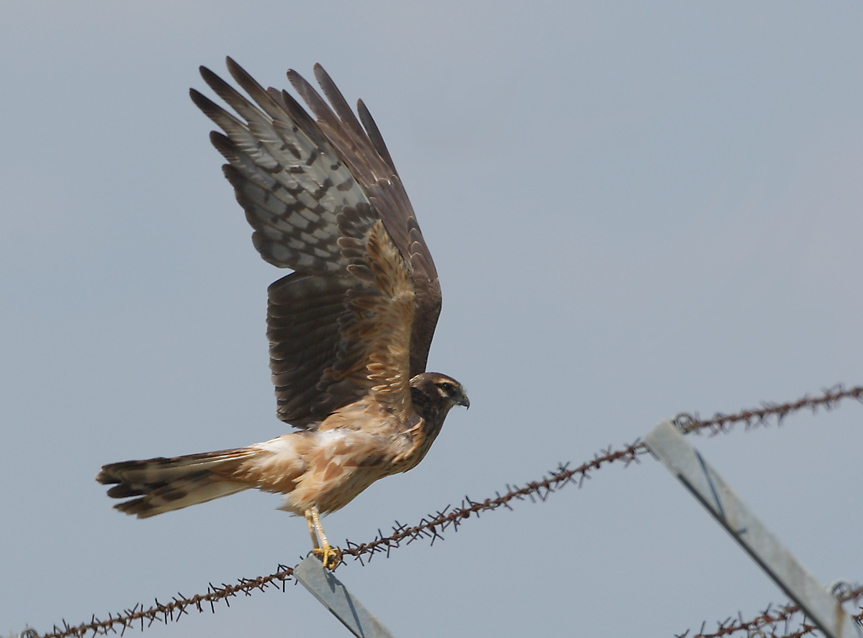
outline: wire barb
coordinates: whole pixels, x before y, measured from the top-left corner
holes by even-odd
[[[375,554],[383,552],[388,556],[391,550],[419,539],[429,539],[430,543],[444,539],[443,532],[450,528],[454,531],[467,519],[502,507],[511,510],[511,501],[526,499],[543,502],[553,493],[572,482],[580,488],[594,471],[618,461],[627,467],[648,452],[645,444],[639,439],[616,450],[611,446],[576,467],[570,467],[571,462],[560,463],[557,468],[536,481],[521,486],[506,484],[506,492],[481,501],[474,501],[465,496],[458,508],[446,507],[421,519],[417,525],[410,526],[395,522],[390,535],[385,537],[381,529],[371,541],[358,544],[347,540],[341,552],[342,562],[348,555],[363,564]],[[217,587],[210,583],[206,593],[188,598],[179,593],[168,603],[162,604],[155,600],[155,605],[146,609],[140,603],[121,614],[109,614],[105,621],[92,616],[90,622],[72,626],[62,621],[62,628],[55,625],[53,631],[39,636],[33,632],[33,638],[84,638],[88,633],[106,635],[120,627],[120,636],[138,621],[141,630],[157,621],[177,621],[191,606],[199,612],[205,611],[202,603],[209,603],[210,611],[215,613],[215,602],[223,601],[230,608],[230,598],[240,593],[250,595],[257,590],[264,591],[269,587],[280,587],[284,592],[286,583],[293,579],[293,568],[280,565],[273,574],[250,579],[240,578],[236,584]],[[819,409],[830,410],[846,399],[853,399],[863,404],[863,385],[848,389],[838,385],[822,391],[821,396],[812,398],[805,396],[795,401],[781,404],[762,403],[762,407],[727,415],[718,413],[705,421],[686,413],[678,414],[672,422],[683,434],[706,431],[711,435],[730,432],[735,425],[743,424],[746,430],[768,425],[773,418],[779,426],[789,414],[808,409],[814,414]],[[718,632],[704,634],[704,623],[698,633],[689,636],[689,630],[679,636],[690,638],[716,638],[746,631],[748,636],[768,636],[772,638],[796,638],[813,632],[817,629],[801,619],[798,631],[788,632],[789,619],[800,612],[795,605],[787,605],[776,612],[771,612],[770,606],[756,618],[746,621],[732,617],[720,622]],[[863,585],[852,589],[842,587],[839,600],[857,602],[863,597]],[[863,623],[863,611],[853,618]],[[780,622],[786,627],[776,634]]]

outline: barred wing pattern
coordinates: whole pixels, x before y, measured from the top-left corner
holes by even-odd
[[[236,112],[236,117],[193,89],[190,97],[225,133],[212,132],[211,141],[227,161],[224,170],[253,230],[253,243],[263,258],[274,265],[296,271],[270,285],[267,321],[272,374],[276,389],[279,418],[299,428],[313,427],[333,412],[370,394],[385,410],[399,416],[406,416],[410,400],[409,379],[424,370],[441,304],[438,276],[411,206],[384,141],[363,102],[358,102],[359,121],[322,67],[315,65],[315,74],[330,105],[300,76],[291,70],[287,76],[316,119],[312,118],[286,91],[265,90],[229,57],[226,64],[232,77],[246,91],[251,101],[207,68],[200,68],[205,82]]]

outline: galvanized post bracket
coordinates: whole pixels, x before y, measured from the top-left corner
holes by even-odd
[[[310,592],[322,604],[358,638],[394,638],[393,634],[334,576],[332,571],[324,569],[319,558],[310,555],[295,568],[293,574]]]
[[[740,500],[723,480],[685,439],[670,421],[665,420],[646,435],[645,442],[648,448],[693,494],[756,562],[829,638],[863,638],[863,628],[842,609],[840,602],[815,579]]]

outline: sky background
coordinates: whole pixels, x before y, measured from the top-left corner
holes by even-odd
[[[305,522],[278,511],[279,497],[251,492],[144,521],[118,514],[94,477],[102,463],[235,447],[279,436],[264,333],[267,284],[284,274],[260,260],[207,135],[213,126],[187,98],[202,63],[222,74],[229,54],[266,86],[286,87],[288,67],[311,77],[312,64],[322,62],[351,102],[362,96],[376,118],[399,169],[440,272],[445,303],[429,364],[466,384],[473,407],[453,412],[428,457],[414,471],[379,482],[324,523],[331,540],[365,542],[397,521],[410,523],[467,495],[478,501],[568,461],[581,463],[609,445],[621,447],[682,410],[708,415],[811,395],[837,383],[863,385],[861,271],[863,264],[863,3],[782,1],[757,3],[255,2],[6,2],[0,24],[0,490],[0,636],[29,625],[44,633],[64,619],[73,625],[133,606],[293,565],[310,549]],[[639,465],[606,467],[580,490],[569,486],[543,504],[524,503],[471,520],[433,546],[417,541],[363,567],[351,560],[337,576],[398,636],[601,635],[669,636],[741,613],[745,619],[785,597],[661,465],[646,456]],[[830,414],[792,416],[781,427],[690,439],[755,512],[822,582],[863,580],[860,546],[863,408],[850,402]],[[347,634],[302,588],[287,586],[146,630],[150,638]]]

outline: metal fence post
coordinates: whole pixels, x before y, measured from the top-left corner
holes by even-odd
[[[310,592],[358,638],[394,638],[393,634],[334,576],[332,571],[324,569],[319,558],[310,555],[295,568],[293,574]]]
[[[647,447],[692,493],[768,575],[795,601],[809,618],[830,638],[863,638],[863,628],[842,609],[840,601],[823,587],[796,559],[740,500],[725,482],[684,438],[671,422],[666,420],[650,431],[644,439]]]

